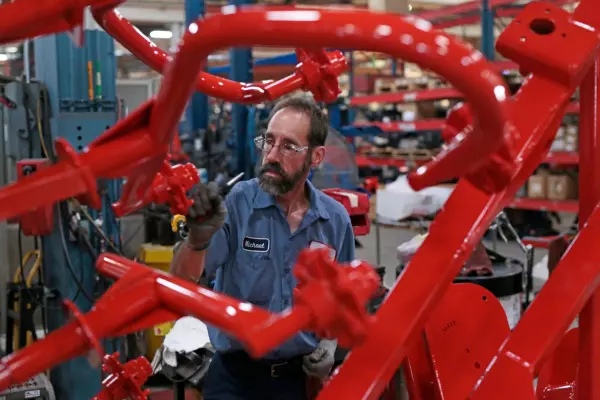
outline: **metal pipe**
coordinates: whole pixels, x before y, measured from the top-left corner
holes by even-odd
[[[490,0],[481,0],[481,26],[482,30],[481,37],[481,47],[482,52],[486,57],[489,60],[493,61],[495,53],[494,44],[494,15],[491,6]]]
[[[584,78],[580,87],[579,146],[580,159],[579,172],[579,227],[581,231],[586,225],[589,218],[600,199],[600,103],[598,99],[600,95],[600,62],[597,57],[593,66]],[[600,399],[600,343],[598,339],[600,335],[600,292],[596,291],[589,300],[581,311],[579,321],[580,330],[579,347],[579,366],[576,386],[579,399]],[[600,13],[596,4],[590,6],[590,2],[582,2],[575,14],[578,19],[593,26],[600,26]]]
[[[191,97],[189,104],[186,111],[186,116],[193,136],[200,135],[207,130],[209,116],[208,99],[206,94],[199,92],[195,92]],[[204,0],[185,0],[185,7],[186,27],[193,23],[204,16],[206,9]]]
[[[31,40],[27,39],[23,41],[23,55],[24,73],[25,81],[29,84],[31,77],[30,55],[30,41]]]

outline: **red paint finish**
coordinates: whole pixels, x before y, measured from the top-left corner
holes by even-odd
[[[359,49],[384,53],[434,71],[463,94],[467,103],[449,123],[448,146],[435,158],[408,175],[412,188],[421,189],[458,176],[461,180],[432,225],[429,234],[374,317],[366,314],[364,305],[380,285],[374,270],[363,262],[341,267],[328,259],[328,250],[302,252],[295,270],[299,283],[293,308],[277,315],[113,255],[102,255],[96,265],[101,273],[118,281],[85,316],[73,310],[76,320],[0,362],[0,390],[91,349],[100,338],[131,332],[184,315],[193,315],[236,336],[256,358],[303,329],[334,338],[353,351],[317,396],[322,400],[379,398],[406,357],[413,393],[424,398],[504,400],[536,398],[531,380],[544,370],[546,360],[565,360],[563,352],[573,344],[561,345],[563,334],[587,301],[578,338],[577,397],[584,400],[600,398],[600,321],[597,310],[600,296],[592,295],[600,282],[600,246],[600,211],[593,208],[600,198],[600,140],[598,135],[599,21],[596,3],[583,0],[573,15],[552,4],[529,3],[500,37],[496,48],[530,74],[522,88],[512,98],[492,62],[456,38],[434,30],[428,22],[412,17],[355,11],[253,7],[224,9],[226,14],[213,16],[190,25],[172,58],[162,53],[114,10],[115,2],[46,0],[33,10],[21,1],[1,6],[0,43],[78,27],[83,6],[90,5],[102,26],[145,62],[165,75],[159,94],[93,142],[87,151],[78,155],[64,140],[56,140],[59,162],[0,190],[0,219],[4,219],[77,195],[93,206],[99,206],[96,179],[127,177],[120,204],[127,211],[144,202],[162,167],[183,109],[194,90],[241,103],[255,103],[272,99],[297,88],[311,91],[318,99],[331,100],[338,94],[335,78],[346,68],[340,53],[315,50],[323,47]],[[450,285],[490,224],[546,156],[574,91],[582,85],[581,219],[585,224],[547,283],[515,329],[508,334],[496,300],[490,298],[475,310],[460,306],[478,291]],[[302,61],[294,74],[277,82],[233,83],[201,72],[209,53],[229,47],[254,45],[297,48]],[[573,362],[553,363],[547,387],[553,387],[553,377],[575,377]],[[564,398],[554,389],[552,399]],[[469,321],[473,312],[478,321]]]

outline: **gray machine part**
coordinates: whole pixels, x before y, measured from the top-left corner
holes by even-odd
[[[42,158],[41,150],[41,142],[38,130],[37,114],[42,111],[37,109],[42,106],[38,100],[40,99],[41,85],[38,83],[24,83],[19,81],[7,83],[4,87],[4,92],[7,98],[11,100],[16,104],[16,108],[5,108],[4,117],[4,122],[6,130],[6,142],[5,155],[8,162],[7,170],[4,174],[8,182],[16,180],[16,161],[29,158]],[[27,103],[27,109],[23,106]]]
[[[214,354],[212,350],[206,348],[202,348],[192,352],[183,354],[177,353],[177,367],[172,367],[161,360],[161,369],[163,374],[173,382],[188,382],[192,387],[201,388]]]
[[[54,391],[49,379],[47,378],[45,374],[40,374],[20,384],[13,385],[6,390],[0,393],[0,400],[56,400]]]
[[[360,182],[358,173],[358,169],[352,148],[346,142],[346,138],[335,129],[330,128],[325,142],[326,152],[323,162],[318,167],[313,170],[311,181],[315,187],[319,189],[338,188],[353,190],[360,186]]]

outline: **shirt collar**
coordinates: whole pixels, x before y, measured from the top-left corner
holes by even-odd
[[[306,181],[306,186],[308,187],[310,196],[310,208],[308,208],[321,218],[326,219],[330,219],[330,216],[322,199],[323,193],[316,189],[310,181]],[[268,193],[258,186],[256,194],[253,203],[253,208],[257,209],[266,208],[277,205],[275,197]]]

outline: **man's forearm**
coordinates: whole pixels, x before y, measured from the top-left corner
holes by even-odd
[[[192,281],[196,283],[198,282],[204,269],[206,250],[201,251],[197,251],[193,249],[188,245],[187,241],[183,241],[174,252],[173,260],[172,260],[170,268],[170,273],[180,278]]]

